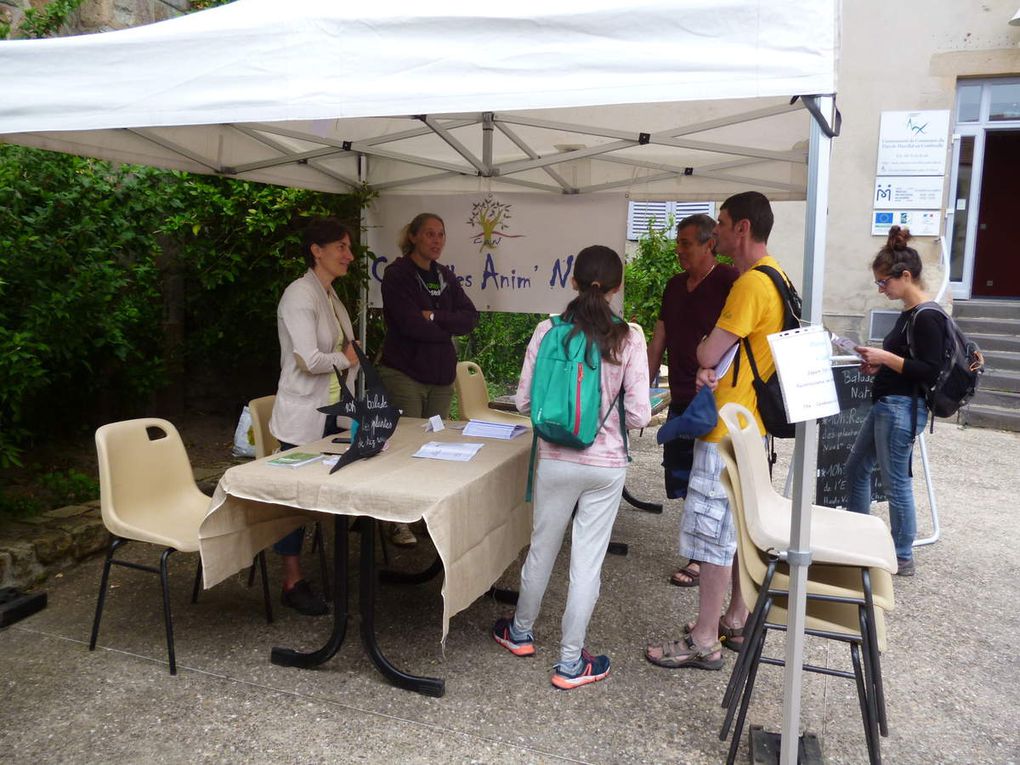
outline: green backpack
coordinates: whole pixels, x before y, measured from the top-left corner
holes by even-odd
[[[591,446],[613,409],[612,403],[605,415],[600,417],[602,397],[601,384],[601,355],[596,343],[590,343],[583,332],[578,332],[566,342],[575,325],[553,316],[552,326],[543,338],[537,353],[531,384],[531,419],[534,432],[526,500],[531,501],[534,464],[538,439],[580,450]],[[627,438],[621,388],[613,402],[618,408],[625,445]]]

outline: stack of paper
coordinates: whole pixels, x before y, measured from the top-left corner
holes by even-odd
[[[468,461],[482,448],[484,444],[474,443],[456,443],[428,442],[420,447],[412,456],[422,458],[456,461]]]
[[[289,452],[281,455],[269,460],[267,464],[284,467],[296,468],[322,459],[322,454],[302,452]]]
[[[471,419],[464,428],[463,432],[465,436],[493,438],[504,440],[508,440],[518,436],[530,430],[526,425]]]

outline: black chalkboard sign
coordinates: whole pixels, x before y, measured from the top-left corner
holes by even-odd
[[[816,496],[816,504],[831,507],[846,507],[849,494],[845,472],[846,463],[859,431],[871,408],[871,391],[872,377],[863,374],[857,365],[833,368],[833,373],[841,412],[835,415],[819,420]],[[883,501],[885,498],[878,471],[873,475],[872,502]]]

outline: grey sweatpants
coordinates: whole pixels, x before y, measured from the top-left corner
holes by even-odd
[[[542,600],[572,512],[577,505],[572,530],[568,596],[561,624],[561,664],[574,664],[579,658],[584,644],[587,627],[600,592],[601,569],[620,502],[627,468],[599,467],[548,459],[539,461],[535,478],[533,524],[530,549],[521,573],[521,587],[514,624],[515,629],[530,632],[539,613]]]

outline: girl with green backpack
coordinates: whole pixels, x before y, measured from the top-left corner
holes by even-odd
[[[623,265],[615,250],[597,245],[584,248],[574,260],[571,284],[578,294],[567,306],[548,341],[561,342],[565,351],[583,337],[585,352],[572,375],[580,392],[583,376],[596,369],[601,391],[598,415],[599,428],[588,446],[539,439],[534,491],[533,528],[529,553],[522,569],[520,594],[515,615],[498,620],[491,631],[495,641],[518,657],[535,655],[533,626],[568,524],[573,517],[568,598],[562,619],[560,656],[551,678],[552,685],[566,690],[603,679],[609,673],[609,657],[589,653],[584,647],[587,626],[599,595],[601,569],[622,495],[627,464],[626,429],[644,427],[651,417],[646,342],[640,329],[629,326],[612,312],[609,302],[622,286]],[[542,345],[555,323],[548,319],[537,326],[527,350],[515,401],[520,412],[532,411],[534,392],[550,388],[541,376],[561,374],[556,368],[539,363]]]

